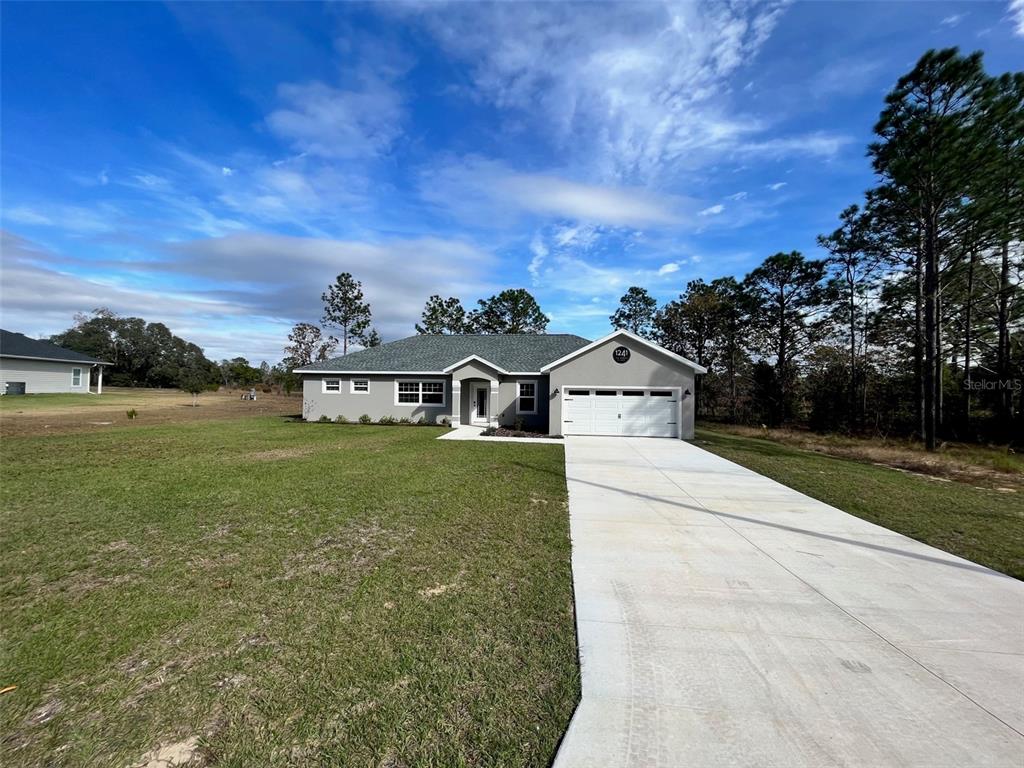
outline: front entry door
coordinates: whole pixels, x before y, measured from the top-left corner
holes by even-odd
[[[488,424],[488,410],[490,389],[489,384],[473,385],[473,398],[472,419],[473,423],[484,424]]]

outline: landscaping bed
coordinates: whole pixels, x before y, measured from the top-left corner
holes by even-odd
[[[562,435],[550,435],[546,433],[535,432],[504,427],[488,427],[481,432],[482,436],[506,437],[521,438],[536,438],[561,439]]]

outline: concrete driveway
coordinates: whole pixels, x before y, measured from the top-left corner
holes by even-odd
[[[570,437],[565,441],[583,698],[556,758],[555,768],[610,766],[781,766],[896,766],[1021,768],[1024,759],[1024,583],[860,520],[687,443],[674,440]]]

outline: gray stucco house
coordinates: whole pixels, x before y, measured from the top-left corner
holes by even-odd
[[[78,352],[65,349],[49,342],[30,338],[22,334],[0,329],[0,394],[73,393],[90,394],[91,370],[98,367],[96,394],[102,393],[103,366],[110,364]]]
[[[524,428],[554,435],[586,434],[692,438],[694,427],[694,377],[707,369],[627,331],[616,331],[596,341],[563,334],[459,335],[417,335],[296,369],[303,379],[303,416],[307,421],[341,416],[354,421],[364,414],[376,420],[386,416],[439,423],[446,420],[453,425],[513,426],[520,422]]]

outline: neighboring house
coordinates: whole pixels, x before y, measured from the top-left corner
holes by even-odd
[[[516,426],[551,434],[627,435],[692,438],[694,427],[694,375],[707,372],[703,367],[627,331],[617,331],[593,343],[576,335],[544,334],[484,335],[417,335],[294,370],[303,377],[303,415],[308,421],[341,416],[354,421],[364,414],[376,421],[383,417],[478,426]]]
[[[32,339],[22,334],[0,329],[0,394],[73,393],[90,393],[91,368],[98,367],[96,394],[102,393],[103,366],[110,364],[77,352],[64,349],[50,342]]]

